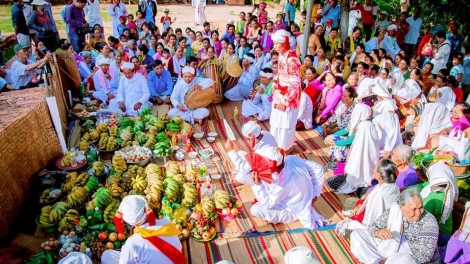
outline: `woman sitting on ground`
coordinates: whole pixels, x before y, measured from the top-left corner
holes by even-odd
[[[315,67],[317,74],[321,75],[323,72],[328,70],[330,65],[330,61],[326,58],[326,54],[323,48],[321,48],[321,47],[317,49],[316,55],[314,58],[313,63],[313,67]]]
[[[305,77],[305,73],[307,69],[313,66],[314,57],[311,55],[306,55],[304,59],[303,64],[301,66],[301,78],[303,81]]]
[[[334,114],[334,110],[341,99],[343,90],[342,89],[342,85],[337,82],[336,77],[329,71],[327,71],[322,74],[314,81],[313,86],[315,88],[322,91],[321,98],[319,103],[317,107],[316,114],[314,122],[318,125],[323,124],[330,116]]]
[[[332,134],[347,127],[350,121],[353,110],[355,105],[356,105],[355,98],[357,98],[357,93],[355,89],[351,87],[346,87],[343,91],[341,102],[337,106],[335,110],[335,114],[330,117],[321,127],[321,131],[319,131],[323,136],[327,136]]]

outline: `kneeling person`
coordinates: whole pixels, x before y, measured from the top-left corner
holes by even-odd
[[[259,73],[261,83],[250,92],[250,98],[243,101],[242,106],[242,115],[246,117],[252,116],[258,120],[263,121],[269,119],[271,114],[272,107],[271,102],[269,99],[272,93],[273,75],[273,71],[269,68],[265,68]]]

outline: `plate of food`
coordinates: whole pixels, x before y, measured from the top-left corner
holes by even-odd
[[[115,152],[122,155],[128,164],[135,164],[139,166],[143,166],[147,164],[148,164],[152,155],[152,151],[148,148],[140,146],[130,146],[132,147],[127,147]]]
[[[56,160],[55,164],[57,168],[61,169],[62,170],[70,171],[77,170],[81,168],[87,164],[87,160],[85,157],[81,162],[77,162],[76,166],[72,166],[71,164],[71,160],[68,158],[65,157],[65,156]]]

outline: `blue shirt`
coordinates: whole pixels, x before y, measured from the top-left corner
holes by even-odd
[[[153,69],[148,75],[149,89],[151,96],[159,96],[163,95],[170,96],[172,92],[173,86],[171,75],[169,71],[165,69],[163,69],[162,73],[159,77]]]
[[[126,26],[128,25],[123,25],[119,24],[117,27],[117,30],[119,35],[123,34],[124,30],[129,28]]]
[[[325,8],[323,8],[323,23],[325,24],[328,19],[332,19],[333,21],[332,27],[337,27],[338,25],[338,21],[341,17],[341,7],[338,5],[335,6],[337,7],[329,9],[328,13],[328,14],[325,15],[326,9],[328,9],[327,7]]]
[[[230,44],[234,44],[235,42],[235,34],[232,36],[231,37],[229,33],[226,33],[222,38],[222,39],[226,39],[228,40]]]
[[[286,17],[288,16],[285,16],[285,22],[290,22],[290,21],[294,22],[295,20],[295,6],[290,3],[287,3],[285,7],[285,14],[287,14],[287,11],[289,11],[289,18]]]
[[[463,68],[461,64],[458,65],[454,66],[453,66],[450,71],[450,75],[455,77],[456,79],[458,78],[458,74],[462,73],[462,81],[463,79]],[[461,83],[459,81],[459,87],[461,87]]]
[[[12,17],[13,27],[17,27],[19,28],[18,33],[20,33],[25,35],[29,35],[29,31],[25,17],[23,11],[22,7],[15,3],[12,7],[11,10]]]
[[[152,1],[148,1],[150,2],[146,3],[145,18],[146,22],[151,22],[155,23],[153,13],[153,8]]]
[[[463,68],[463,74],[462,83],[466,85],[469,85],[470,83],[470,56],[466,55],[462,64]]]
[[[368,53],[372,51],[374,49],[378,49],[378,41],[377,37],[375,37],[371,38],[367,43],[366,41],[364,48],[365,46],[365,51]]]

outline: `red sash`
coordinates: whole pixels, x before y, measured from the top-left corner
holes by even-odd
[[[151,237],[145,239],[148,241],[167,257],[175,264],[183,264],[187,262],[187,260],[186,256],[172,245],[164,240],[158,237]]]

